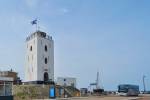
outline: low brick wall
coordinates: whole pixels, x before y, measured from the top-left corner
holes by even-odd
[[[14,96],[14,100],[23,100],[38,99],[48,99],[49,97],[49,87],[51,86],[47,85],[13,85],[12,90],[12,92]]]
[[[12,88],[12,93],[14,97],[14,100],[24,100],[39,99],[48,99],[49,97],[49,91],[50,85],[13,85]],[[59,86],[55,86],[55,93],[57,98],[62,98],[64,97],[64,87]],[[69,88],[69,87],[65,89],[66,92],[65,92],[68,96],[70,95],[74,97],[75,96],[80,96],[80,92],[75,89]]]

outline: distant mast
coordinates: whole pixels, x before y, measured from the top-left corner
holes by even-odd
[[[99,83],[99,72],[97,72],[97,76],[96,83],[96,89],[99,89],[100,88]]]

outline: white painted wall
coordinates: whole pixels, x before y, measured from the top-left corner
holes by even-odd
[[[37,49],[39,53],[37,53],[37,63],[38,73],[41,73],[39,74],[38,74],[38,78],[39,80],[43,80],[43,78],[44,72],[48,72],[49,76],[49,80],[50,79],[54,80],[54,45],[53,40],[49,40],[44,38],[38,37],[38,43],[37,48],[39,49]],[[47,45],[48,50],[46,53],[45,50],[45,45]],[[45,64],[45,56],[48,60],[47,64]],[[46,70],[48,71],[45,71]]]
[[[76,87],[76,78],[66,77],[58,77],[57,80],[57,85],[64,86],[64,85],[68,86],[72,86],[74,83],[74,87]]]
[[[51,37],[48,38],[48,36],[46,37],[42,37],[38,35],[36,34],[38,33],[32,33],[34,34],[30,34],[32,35],[27,38],[31,38],[26,41],[26,56],[25,60],[26,58],[25,67],[25,81],[43,81],[44,79],[44,72],[47,72],[49,76],[49,79],[52,79],[54,82],[54,43]],[[45,57],[47,57],[47,64],[45,64]],[[47,53],[45,50],[45,44],[47,47]],[[32,51],[30,51],[30,47],[32,46]]]

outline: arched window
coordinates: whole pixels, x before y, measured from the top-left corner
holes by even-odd
[[[30,51],[32,51],[32,46],[30,46]]]
[[[45,45],[45,50],[47,53],[47,45]]]
[[[63,80],[66,81],[66,79]]]
[[[45,58],[45,64],[47,64],[48,60],[47,62],[47,58]]]

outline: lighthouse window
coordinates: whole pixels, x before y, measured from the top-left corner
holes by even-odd
[[[66,79],[63,80],[66,81]]]
[[[32,51],[32,46],[30,46],[30,51]]]
[[[45,45],[45,50],[47,53],[47,45]]]
[[[47,58],[45,58],[45,64],[47,64]]]

